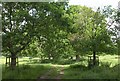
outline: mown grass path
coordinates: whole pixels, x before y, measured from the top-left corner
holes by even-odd
[[[62,79],[62,77],[64,74],[64,66],[62,66],[61,68],[60,66],[59,73],[56,78],[57,79]]]
[[[43,79],[55,79],[59,81],[60,81],[60,78],[61,80],[64,75],[64,69],[65,69],[64,65],[60,65],[58,66],[54,65],[50,66],[52,67],[49,71],[42,75],[43,76],[38,77],[37,81],[41,81]]]

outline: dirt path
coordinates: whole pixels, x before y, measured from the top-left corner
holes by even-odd
[[[50,70],[46,73],[40,77],[38,78],[41,79],[48,79],[48,74],[49,76],[52,71],[52,69]]]
[[[64,66],[63,66],[61,67],[60,68],[59,73],[55,79],[61,79],[64,74]]]
[[[49,75],[54,71],[55,67],[52,67],[50,70],[43,75],[39,77],[38,77],[38,81],[39,81],[39,79],[49,79]]]
[[[52,68],[47,72],[43,75],[39,77],[38,77],[37,81],[41,81],[43,79],[58,79],[58,80],[62,79],[62,77],[64,74],[64,68],[65,68],[62,64],[61,66],[57,67],[59,66],[52,66]],[[55,74],[54,75],[54,73],[55,73]],[[51,76],[52,76],[52,77],[51,78]]]

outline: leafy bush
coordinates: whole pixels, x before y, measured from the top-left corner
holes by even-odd
[[[59,60],[56,62],[55,63],[63,65],[71,64],[75,62],[72,60],[64,59],[60,59],[62,60]]]
[[[45,59],[40,61],[42,62],[40,63],[51,63],[52,61],[53,60]]]
[[[89,69],[84,65],[78,64],[72,64],[71,63],[70,68],[75,68],[73,69],[78,68],[84,70],[85,70]]]
[[[30,69],[31,68],[30,65],[27,65],[23,64],[22,67],[22,69]]]

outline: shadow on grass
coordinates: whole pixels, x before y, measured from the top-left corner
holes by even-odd
[[[37,61],[39,60],[33,60],[26,63],[29,64],[44,64],[47,63],[45,64],[49,63],[53,64],[64,65],[73,64],[77,61],[75,60],[63,59],[58,61],[54,60],[44,59],[46,60]]]
[[[46,72],[51,68],[49,65],[43,66],[45,65],[19,65],[19,66],[14,69],[16,70],[12,70],[8,68],[3,67],[2,74],[3,75],[2,78],[5,79],[35,79],[42,75]]]
[[[86,66],[79,64],[72,64],[68,67],[65,67],[64,72],[64,74],[62,78],[62,81],[88,81],[88,80],[91,81],[119,81],[118,79],[120,78],[119,71],[118,69],[120,68],[120,64],[117,65],[113,67],[106,67],[105,65],[103,66],[98,66],[90,69]],[[8,68],[4,68],[3,73],[3,79],[35,79],[33,80],[35,81],[37,80],[34,80],[48,72],[51,68],[51,66],[49,65],[44,66],[46,65],[19,65],[18,69],[17,67],[14,71],[12,71]],[[53,81],[57,81],[54,79],[50,80]],[[44,81],[49,81],[49,79],[48,79]],[[45,80],[41,80],[39,81],[43,81]],[[53,74],[52,72],[51,75]]]
[[[63,78],[66,79],[120,79],[119,71],[120,72],[118,69],[120,68],[120,65],[116,65],[115,67],[111,67],[109,66],[108,68],[108,65],[104,65],[106,64],[99,66],[98,66],[91,68],[91,69],[83,65],[77,64],[71,64],[73,65],[69,65],[71,66],[67,68],[64,70],[64,74],[65,73]]]

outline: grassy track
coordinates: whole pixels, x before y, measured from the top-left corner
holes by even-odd
[[[88,68],[84,66],[88,65],[86,63],[86,61],[76,62],[75,64],[69,65],[71,64],[65,65],[57,65],[48,63],[46,64],[41,64],[40,62],[36,62],[40,60],[38,58],[34,58],[30,61],[31,60],[27,57],[19,58],[19,67],[13,71],[12,71],[7,68],[6,69],[4,64],[5,62],[5,57],[2,57],[0,60],[1,64],[3,65],[2,74],[3,75],[2,78],[5,79],[36,79],[42,77],[50,79],[50,78],[53,79],[114,79],[119,77],[118,74],[118,70],[116,65],[118,64],[118,60],[117,55],[107,55],[103,56],[98,57],[100,58],[100,62],[104,63],[103,65],[102,63],[100,67],[96,67],[92,69],[88,69]],[[36,63],[32,63],[33,60]],[[59,73],[63,73],[62,75]],[[86,57],[85,57],[86,59],[88,58]],[[47,72],[51,71],[50,72],[50,73]],[[108,67],[109,66],[111,67]]]

